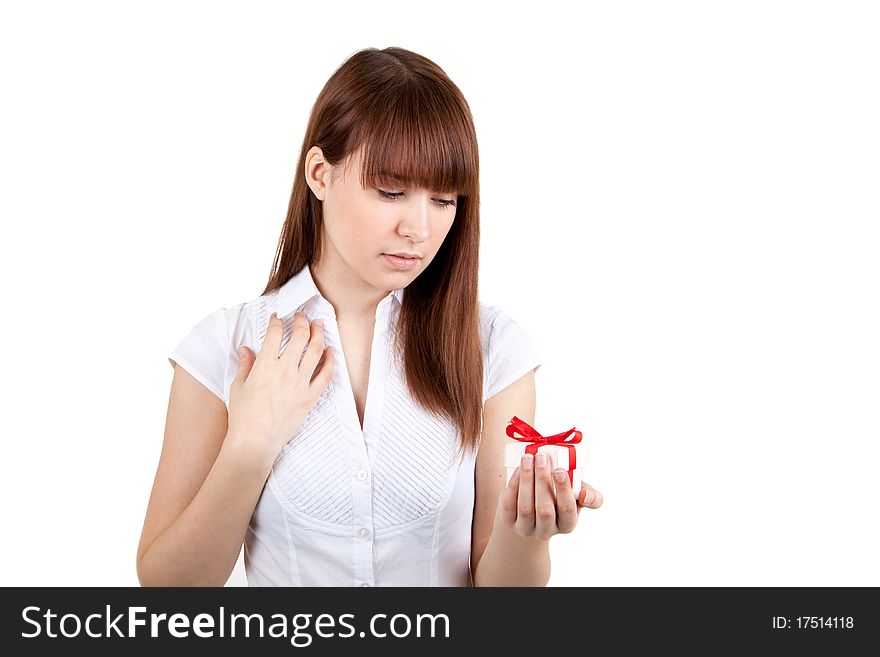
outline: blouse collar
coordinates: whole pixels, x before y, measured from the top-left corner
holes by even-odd
[[[280,287],[274,306],[274,310],[279,317],[284,317],[316,296],[320,297],[327,303],[316,286],[310,270],[310,266],[306,265],[296,274]],[[394,299],[398,305],[402,304],[403,288],[392,291],[381,300],[380,305],[390,297]]]

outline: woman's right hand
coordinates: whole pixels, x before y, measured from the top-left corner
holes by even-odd
[[[284,445],[300,427],[318,398],[330,382],[334,364],[333,350],[329,347],[324,349],[322,323],[317,321],[311,323],[303,313],[297,312],[294,317],[291,335],[283,354],[279,356],[283,333],[283,321],[273,312],[259,354],[254,358],[252,351],[246,347],[240,348],[238,368],[229,392],[228,436],[243,443],[249,452],[273,462]]]

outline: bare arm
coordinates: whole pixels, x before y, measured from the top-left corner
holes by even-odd
[[[221,586],[226,583],[240,552],[250,520],[278,452],[299,427],[332,376],[334,361],[332,349],[323,347],[323,326],[297,311],[294,317],[290,340],[284,353],[279,355],[284,330],[283,321],[273,313],[259,355],[254,358],[250,348],[242,347],[236,374],[229,391],[229,407],[181,367],[176,366],[171,390],[163,449],[138,550],[137,571],[142,586]]]
[[[229,577],[240,553],[249,521],[272,466],[272,461],[247,449],[243,437],[227,434],[227,412],[224,403],[178,365],[174,370],[163,447],[137,554],[137,572],[141,586],[224,586]]]
[[[510,441],[505,431],[508,421],[515,415],[530,424],[534,423],[536,399],[534,372],[530,372],[484,403],[483,431],[475,468],[475,504],[472,543],[472,572],[475,586],[546,586],[550,575],[549,541],[531,537],[523,537],[495,520],[500,496],[505,487],[504,446]]]

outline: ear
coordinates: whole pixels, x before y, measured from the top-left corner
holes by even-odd
[[[324,159],[322,150],[318,146],[313,146],[306,154],[304,171],[307,184],[318,199],[322,201],[326,199],[327,186],[330,181],[331,166]]]

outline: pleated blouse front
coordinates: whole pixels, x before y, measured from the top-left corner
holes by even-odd
[[[474,503],[474,455],[457,460],[459,433],[454,424],[423,409],[408,395],[400,355],[393,351],[392,340],[404,289],[391,292],[378,304],[372,342],[362,431],[332,305],[318,291],[308,265],[277,290],[254,300],[214,311],[199,322],[169,355],[170,363],[180,365],[228,405],[229,388],[237,370],[237,348],[244,345],[259,353],[272,311],[284,320],[283,352],[288,342],[295,311],[323,321],[325,344],[333,349],[336,363],[331,380],[299,428],[278,454],[250,521],[245,539],[245,569],[249,586],[469,586],[471,533]],[[500,309],[480,303],[480,327],[484,350],[484,401],[540,365],[539,353],[521,327]]]

